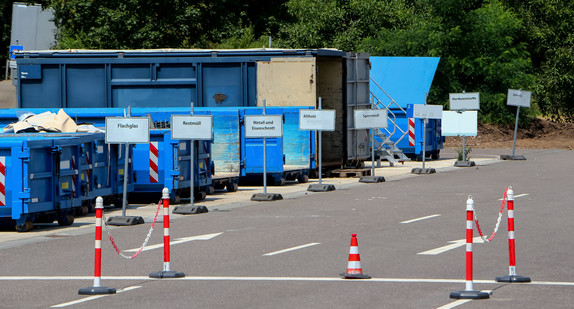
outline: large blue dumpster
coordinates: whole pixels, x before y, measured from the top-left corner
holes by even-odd
[[[379,107],[387,107],[389,120],[388,135],[391,141],[409,157],[418,159],[422,159],[423,149],[423,119],[414,119],[414,144],[409,144],[409,123],[406,111],[408,104],[425,104],[425,97],[429,92],[440,58],[434,57],[370,57],[371,63],[370,77],[372,81],[370,87],[373,103],[379,103]],[[441,135],[441,121],[437,119],[429,119],[427,125],[425,154],[435,159],[439,158],[444,139]]]
[[[29,231],[35,223],[50,223],[57,220],[60,225],[69,225],[73,223],[75,214],[86,213],[89,205],[96,195],[111,197],[117,196],[117,183],[122,180],[118,174],[123,174],[123,170],[117,170],[118,163],[109,161],[115,159],[115,155],[108,156],[103,144],[103,134],[39,133],[35,134],[0,134],[0,158],[3,184],[1,185],[0,220],[4,224],[15,224],[18,231]],[[105,172],[99,171],[104,168]]]

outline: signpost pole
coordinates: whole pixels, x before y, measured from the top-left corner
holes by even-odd
[[[423,131],[422,136],[423,134],[422,153],[422,167],[423,171],[425,169],[426,155],[426,136],[427,118],[424,118],[423,121]]]
[[[127,199],[127,195],[128,179],[129,175],[128,171],[129,165],[129,154],[130,144],[126,142],[125,146],[124,165],[123,193],[122,202],[122,217],[126,217]],[[131,115],[131,107],[129,106],[128,105],[126,117],[129,118]]]
[[[517,108],[515,124],[514,133],[513,146],[512,157],[515,157],[515,152],[517,136],[518,123],[519,119],[520,106],[515,107]]]
[[[195,194],[194,195],[195,185],[194,173],[195,166],[194,162],[195,150],[195,139],[191,139],[190,142],[190,205],[193,209],[194,204]],[[190,116],[194,116],[194,103],[192,100],[191,103]]]
[[[317,130],[318,136],[318,159],[319,167],[318,165],[319,177],[319,185],[322,185],[322,130]],[[319,97],[318,104],[318,110],[320,111],[322,108],[322,97]]]
[[[465,135],[463,135],[462,138],[462,151],[463,165],[466,165],[466,152],[465,139]]]
[[[266,137],[263,137],[263,184],[264,194],[267,194],[267,170],[266,141]],[[266,101],[267,100],[263,99],[263,108],[262,115],[265,116],[266,114]]]

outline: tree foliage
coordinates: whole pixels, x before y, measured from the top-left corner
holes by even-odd
[[[273,36],[273,47],[292,48],[336,48],[347,51],[367,52],[375,56],[424,56],[441,57],[429,98],[429,104],[448,104],[448,93],[464,91],[481,92],[481,120],[489,122],[509,123],[513,121],[515,109],[505,106],[507,88],[534,90],[534,107],[520,114],[525,121],[539,111],[556,119],[574,120],[574,22],[574,2],[554,0],[275,0],[175,0],[170,2],[149,0],[41,0],[42,5],[54,8],[60,48],[126,49],[145,48],[243,48],[268,46],[268,36]],[[8,4],[0,2],[1,14],[6,15]],[[7,39],[4,30],[3,43]]]

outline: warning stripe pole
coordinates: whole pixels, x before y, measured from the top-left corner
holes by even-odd
[[[159,181],[159,170],[158,166],[159,162],[158,160],[159,154],[159,142],[150,142],[149,145],[150,152],[149,153],[149,165],[150,179],[150,183],[158,183]]]
[[[415,123],[414,118],[408,118],[408,128],[409,142],[409,146],[415,146]]]
[[[515,242],[514,203],[514,193],[512,187],[508,187],[507,196],[508,227],[508,236],[509,258],[509,275],[507,276],[496,277],[496,282],[531,282],[531,279],[529,277],[521,276],[516,275],[516,265]]]
[[[96,197],[96,216],[95,239],[95,252],[94,275],[94,285],[91,287],[80,289],[77,294],[84,295],[112,294],[116,293],[116,289],[101,286],[101,265],[102,257],[101,259],[102,228],[103,204],[103,197]]]
[[[6,172],[6,166],[5,168],[6,161],[6,157],[2,156],[0,158],[0,206],[5,206],[6,204],[6,199],[5,194],[6,190],[5,186]]]
[[[450,298],[459,299],[485,299],[490,297],[489,293],[478,291],[473,291],[473,254],[472,250],[473,238],[473,230],[474,208],[474,202],[471,195],[467,198],[466,209],[466,288],[464,291],[452,292],[451,291]]]
[[[163,188],[162,193],[163,212],[164,236],[164,256],[163,271],[154,272],[149,275],[150,278],[178,278],[185,277],[185,274],[182,272],[170,271],[170,238],[169,205],[169,188]]]
[[[163,222],[164,228],[164,260],[163,271],[170,271],[170,236],[169,231],[170,227],[169,220],[169,191],[166,187],[162,191],[163,212],[164,218]]]

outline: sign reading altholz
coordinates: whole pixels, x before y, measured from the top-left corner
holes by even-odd
[[[282,127],[283,119],[282,115],[261,115],[257,116],[245,116],[245,138],[256,138],[281,137],[283,133],[282,132]]]
[[[335,118],[336,110],[309,110],[301,109],[299,112],[299,130],[310,130],[331,131],[335,131]]]
[[[146,117],[105,117],[105,142],[111,144],[116,144],[149,143],[149,132],[150,120]]]
[[[178,115],[172,115],[171,121],[172,129],[172,138],[175,139],[211,140],[213,138],[212,129],[213,123],[212,116],[200,116]]]

